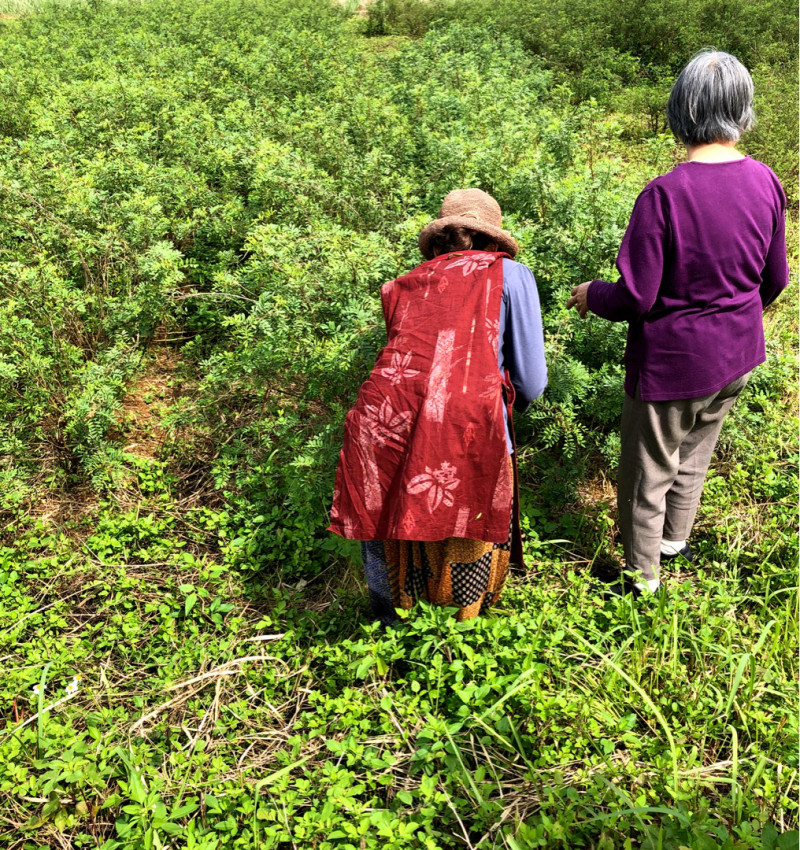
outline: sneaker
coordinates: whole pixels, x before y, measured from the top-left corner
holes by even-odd
[[[684,558],[688,563],[693,563],[693,551],[687,542],[677,553],[666,555],[668,554],[661,554],[660,559],[660,563],[670,563],[679,558]]]
[[[635,598],[638,598],[639,589],[623,580],[608,584],[604,584],[602,588],[602,595],[604,598],[615,597],[623,597],[633,592]]]
[[[649,590],[638,587],[630,577],[623,573],[619,581],[609,584],[605,584],[602,591],[604,597],[623,597],[631,593],[635,599],[650,595],[658,598],[662,592],[663,584],[659,584],[658,588],[654,591],[650,592]]]

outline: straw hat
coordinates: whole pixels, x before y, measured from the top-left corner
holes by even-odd
[[[468,228],[486,235],[498,242],[498,250],[513,256],[518,252],[518,244],[510,234],[501,228],[502,219],[500,206],[493,197],[477,188],[453,190],[444,198],[438,218],[426,226],[421,232],[419,238],[419,247],[425,259],[432,259],[431,240],[446,228],[451,226]]]

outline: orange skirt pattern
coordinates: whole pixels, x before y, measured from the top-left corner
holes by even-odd
[[[511,546],[509,541],[500,544],[461,538],[449,538],[443,541],[427,542],[394,540],[365,542],[361,545],[373,613],[386,625],[396,619],[395,608],[410,609],[417,600],[422,599],[434,604],[457,608],[456,619],[461,621],[470,619],[486,611],[500,596],[507,577]]]

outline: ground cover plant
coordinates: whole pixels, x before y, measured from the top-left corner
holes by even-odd
[[[659,601],[607,601],[598,593],[598,576],[618,562],[613,500],[625,328],[568,315],[565,298],[574,283],[613,272],[614,256],[637,192],[680,155],[661,118],[671,77],[695,48],[709,43],[738,52],[753,69],[760,123],[743,147],[773,167],[797,202],[796,26],[787,4],[660,3],[614,28],[603,5],[514,2],[378,0],[367,10],[315,0],[94,0],[56,5],[10,3],[0,10],[0,647],[5,667],[0,689],[0,839],[7,847],[368,848],[780,848],[797,846],[797,284],[765,314],[768,354],[725,426],[700,512],[697,569],[673,572]],[[465,625],[424,603],[388,634],[369,623],[356,546],[324,534],[343,419],[383,340],[377,286],[417,264],[416,236],[450,188],[477,184],[498,197],[542,295],[550,374],[549,390],[518,423],[527,572],[513,578],[496,613]],[[796,209],[791,207],[789,244],[796,246]]]

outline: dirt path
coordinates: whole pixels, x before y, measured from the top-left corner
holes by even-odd
[[[176,373],[181,363],[179,352],[172,347],[155,345],[146,356],[144,370],[131,386],[122,401],[122,407],[118,419],[118,426],[121,433],[125,435],[126,441],[123,450],[138,457],[154,459],[158,457],[168,435],[161,422],[167,407],[177,399],[180,393]]]

